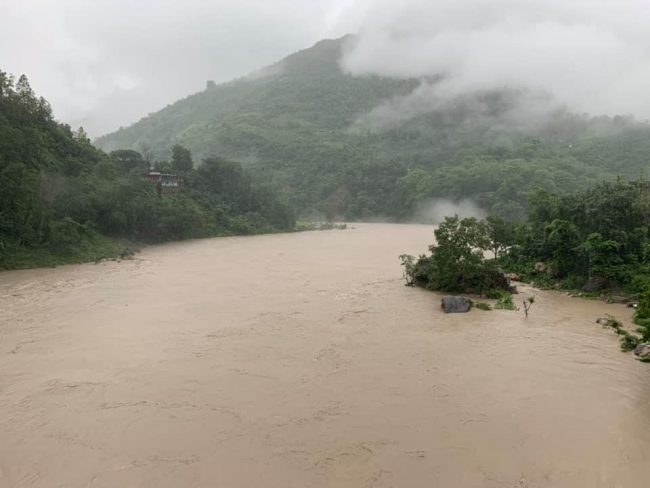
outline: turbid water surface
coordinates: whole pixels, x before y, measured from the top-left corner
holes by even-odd
[[[397,255],[424,251],[434,236],[427,226],[361,224],[350,230],[202,240],[147,248],[135,260],[0,273],[0,487],[243,487],[278,488],[338,487],[457,488],[490,487],[642,488],[650,485],[650,367],[619,351],[615,335],[593,321],[607,312],[629,322],[632,313],[625,307],[526,289],[517,301],[532,293],[538,298],[527,320],[522,312],[497,311],[445,316],[439,309],[439,295],[403,286]]]

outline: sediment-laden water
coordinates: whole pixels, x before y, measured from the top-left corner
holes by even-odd
[[[619,351],[616,336],[593,322],[606,312],[629,322],[630,309],[526,288],[517,300],[534,293],[536,300],[528,320],[522,312],[496,311],[444,316],[439,309],[439,295],[404,287],[397,255],[422,252],[433,239],[432,228],[423,226],[364,224],[349,230],[203,240],[147,248],[135,260],[0,273],[0,486],[5,487],[410,487],[568,487],[646,487],[650,481],[650,367]]]

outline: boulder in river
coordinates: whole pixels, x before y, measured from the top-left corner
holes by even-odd
[[[635,348],[634,353],[638,357],[643,360],[650,360],[650,343],[641,343]]]
[[[443,296],[441,303],[441,307],[445,313],[465,313],[470,311],[472,305],[472,301],[469,298],[461,296]]]

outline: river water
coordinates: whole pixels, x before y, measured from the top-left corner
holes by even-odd
[[[444,316],[439,309],[439,295],[403,286],[397,255],[424,251],[433,238],[431,226],[360,224],[349,230],[201,240],[146,248],[135,260],[0,273],[0,487],[9,487],[428,487],[568,487],[650,487],[650,367],[619,351],[615,335],[593,321],[607,312],[629,322],[630,309],[525,288],[517,300],[534,293],[537,299],[527,320],[522,312],[496,311]]]

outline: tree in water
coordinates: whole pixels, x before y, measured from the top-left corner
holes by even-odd
[[[527,298],[527,299],[523,301],[524,310],[526,318],[528,317],[528,314],[532,306],[535,301],[535,298],[531,296]]]
[[[495,260],[484,258],[484,251],[491,248],[486,222],[472,218],[461,219],[457,216],[445,218],[444,222],[434,231],[437,243],[429,248],[431,256],[420,256],[416,262],[412,256],[401,256],[408,283],[431,289],[452,292],[472,292],[481,294],[494,289],[508,290],[508,281],[499,269]]]

